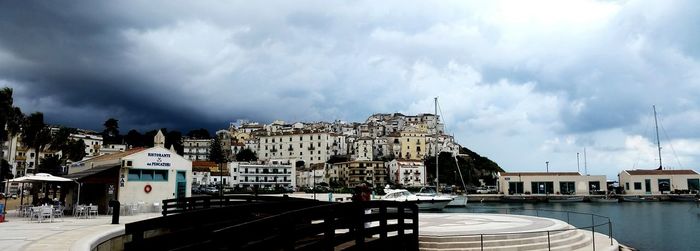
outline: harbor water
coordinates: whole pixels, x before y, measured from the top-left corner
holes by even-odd
[[[667,250],[700,250],[700,215],[696,203],[688,202],[633,202],[611,203],[581,203],[524,203],[520,204],[490,203],[469,203],[466,208],[447,208],[442,212],[449,213],[478,212],[483,213],[506,213],[506,210],[493,208],[512,208],[507,212],[512,213],[554,218],[566,221],[569,220],[570,224],[579,227],[586,227],[591,226],[591,216],[548,211],[545,210],[578,212],[595,214],[609,217],[612,222],[613,237],[621,243],[640,250],[662,251]],[[608,227],[604,225],[603,229],[596,229],[597,232],[608,234]],[[529,209],[542,209],[542,211],[526,210],[517,210],[518,208]],[[596,224],[600,224],[601,219],[596,219]]]

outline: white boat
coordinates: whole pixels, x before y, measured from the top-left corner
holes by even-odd
[[[618,203],[619,201],[619,199],[618,198],[602,197],[591,197],[590,200],[591,202],[602,203]]]
[[[388,190],[386,195],[384,195],[380,200],[389,201],[397,201],[402,202],[406,201],[411,202],[415,202],[418,206],[420,210],[441,210],[447,206],[453,199],[453,198],[446,196],[436,194],[431,196],[427,194],[419,195],[413,194],[408,191],[404,189],[396,189],[394,190]]]
[[[582,202],[584,198],[585,197],[579,196],[574,196],[572,197],[551,197],[547,200],[552,203],[558,203],[577,202]]]

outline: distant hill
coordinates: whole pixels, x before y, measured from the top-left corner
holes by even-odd
[[[483,179],[484,182],[489,185],[495,185],[495,173],[505,171],[495,162],[474,152],[464,146],[460,151],[460,156],[457,157],[457,163],[451,153],[444,152],[440,154],[439,165],[440,179],[440,183],[451,185],[461,186],[461,182],[457,168],[458,165],[467,186],[480,186],[479,179]],[[427,181],[432,183],[435,179],[435,157],[430,157],[425,162],[428,177]]]

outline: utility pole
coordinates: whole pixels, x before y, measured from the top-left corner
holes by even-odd
[[[546,171],[548,174],[549,170],[548,168],[549,164],[549,161],[544,162],[546,163]]]

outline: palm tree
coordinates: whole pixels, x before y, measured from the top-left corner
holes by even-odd
[[[13,92],[11,88],[7,87],[0,89],[0,142],[3,142],[4,147],[4,141],[10,139],[7,135],[5,127],[10,116],[10,113],[12,109],[13,101],[12,94]],[[0,158],[4,158],[3,147],[0,147]]]
[[[24,122],[23,128],[23,132],[21,140],[23,144],[32,148],[36,151],[34,158],[34,166],[33,173],[36,174],[37,167],[39,162],[39,156],[45,147],[51,140],[51,135],[49,130],[45,125],[43,117],[43,113],[39,112],[35,112],[30,115]]]
[[[21,131],[21,124],[24,118],[20,108],[13,106],[13,97],[12,99],[13,92],[11,88],[6,87],[1,89],[0,90],[0,142],[3,146],[5,140],[9,142],[8,146],[8,161],[12,159],[12,139]],[[0,158],[4,159],[3,147],[0,147]],[[9,175],[3,174],[0,170],[0,176],[6,177]],[[9,163],[10,167],[13,164]]]

